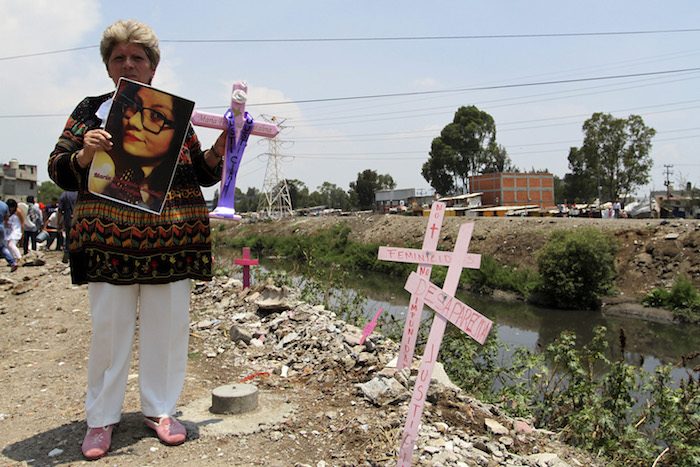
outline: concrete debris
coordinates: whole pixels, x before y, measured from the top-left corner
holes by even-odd
[[[357,384],[356,386],[362,395],[375,405],[380,406],[397,403],[405,400],[410,399],[411,395],[406,388],[394,378],[389,378],[378,376],[365,383]]]
[[[399,345],[375,332],[361,345],[362,330],[338,319],[332,311],[300,301],[297,291],[266,282],[252,289],[243,290],[240,282],[217,277],[211,283],[196,283],[193,300],[202,299],[193,305],[193,309],[202,310],[192,320],[191,333],[206,342],[208,358],[215,358],[231,352],[241,361],[251,362],[259,370],[294,384],[295,378],[313,378],[321,384],[335,385],[340,381],[352,382],[358,399],[351,404],[369,404],[381,414],[374,418],[354,420],[355,429],[368,431],[374,429],[396,433],[400,437],[420,364],[417,359],[410,368],[398,370],[396,366]],[[569,464],[554,452],[539,452],[538,446],[562,445],[557,434],[533,429],[530,421],[506,417],[497,406],[484,403],[466,394],[451,382],[440,363],[436,363],[417,439],[413,465],[423,466],[472,465],[541,466],[565,466]],[[292,439],[299,434],[287,433],[285,418],[294,417],[291,410],[280,413],[277,420],[270,419],[271,412],[264,410],[249,414],[251,431],[267,431],[271,440]],[[201,407],[186,407],[182,411],[191,417],[201,413],[200,429],[205,431],[204,424],[210,423],[206,401],[199,401]],[[235,420],[223,420],[210,428],[225,432],[233,429],[223,424],[237,425]],[[477,434],[465,432],[459,420],[481,429]],[[262,400],[269,395],[267,391],[261,391]],[[572,465],[581,465],[576,459],[571,458]],[[285,385],[269,380],[268,384]]]

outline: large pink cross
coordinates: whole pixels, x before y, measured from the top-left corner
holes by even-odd
[[[465,262],[469,256],[467,252],[474,227],[473,223],[461,225],[443,289],[436,286],[418,274],[412,272],[405,285],[406,290],[417,295],[436,312],[420,366],[402,437],[397,466],[410,467],[413,450],[432,374],[446,326],[448,320],[480,343],[484,343],[493,325],[491,321],[454,297]]]
[[[428,224],[423,241],[422,250],[415,250],[402,248],[384,247],[379,247],[378,259],[382,260],[412,263],[418,263],[417,274],[426,279],[430,279],[433,265],[449,266],[452,258],[452,253],[436,250],[444,217],[446,206],[443,202],[435,201],[431,208]],[[412,293],[410,300],[397,363],[397,369],[410,367],[413,359],[419,326],[424,304],[419,294]],[[464,263],[464,267],[478,269],[480,265],[480,255],[467,254]]]
[[[242,250],[243,259],[235,259],[234,262],[237,265],[243,265],[243,289],[250,287],[250,266],[254,266],[259,264],[259,261],[255,259],[251,259],[250,254],[250,248],[244,247]]]

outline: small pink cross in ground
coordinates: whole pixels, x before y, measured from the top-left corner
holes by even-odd
[[[250,258],[250,248],[244,247],[242,249],[243,259],[235,259],[234,264],[243,266],[243,289],[250,287],[250,265],[255,266],[259,264],[258,260]]]

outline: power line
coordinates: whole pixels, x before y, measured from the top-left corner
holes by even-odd
[[[654,76],[694,72],[700,71],[700,67],[684,69],[666,70],[618,75],[612,75],[595,77],[545,81],[484,86],[443,90],[435,90],[382,94],[338,97],[276,102],[260,103],[253,103],[249,104],[250,107],[261,106],[329,102],[383,98],[441,94],[488,90],[528,87],[596,81],[631,78],[645,76]],[[56,114],[25,114],[21,115],[0,115],[0,119],[5,118],[24,118],[51,117],[64,116]],[[207,106],[203,107],[198,107],[199,110],[206,110],[224,108],[221,106]]]
[[[521,34],[464,35],[442,36],[404,36],[380,37],[332,38],[289,38],[267,39],[161,39],[159,43],[190,43],[194,44],[239,43],[295,43],[348,42],[377,42],[400,41],[428,41],[514,39],[543,38],[584,37],[618,36],[695,33],[700,32],[700,28],[693,28],[689,29],[644,30],[636,31],[619,31],[555,33]],[[0,57],[0,61],[26,58],[70,52],[95,48],[99,48],[98,44],[67,49],[40,52],[4,57]]]
[[[452,93],[474,91],[492,90],[514,88],[573,83],[628,78],[644,76],[650,76],[700,71],[700,67],[682,69],[617,75],[612,75],[596,77],[567,79],[524,83],[519,83],[499,85],[494,85],[444,90],[418,91],[399,93],[394,93],[326,98],[312,99],[250,104],[258,106],[280,105],[344,101],[351,100],[383,98]]]
[[[100,47],[97,45],[90,46],[85,46],[73,48],[57,50],[54,51],[40,52],[20,55],[4,57],[0,57],[0,61],[16,59],[27,58],[41,56],[71,52],[82,50],[97,48]]]
[[[549,33],[527,34],[509,34],[475,35],[431,36],[404,36],[380,37],[334,38],[291,38],[269,39],[198,39],[164,40],[160,41],[166,43],[285,43],[296,42],[300,43],[309,42],[369,42],[392,41],[422,41],[445,40],[469,40],[502,39],[545,38],[579,37],[614,36],[634,35],[667,34],[700,32],[700,29],[654,30],[630,31],[589,32],[569,33]]]

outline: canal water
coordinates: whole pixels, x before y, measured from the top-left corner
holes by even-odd
[[[597,326],[606,326],[610,348],[609,358],[616,360],[623,356],[626,362],[638,366],[651,374],[657,366],[668,363],[677,364],[683,356],[700,350],[700,326],[649,321],[625,316],[609,315],[600,311],[560,310],[541,307],[517,301],[511,302],[498,301],[486,296],[457,292],[457,298],[493,321],[495,326],[491,332],[497,332],[498,338],[512,348],[524,346],[533,350],[546,347],[564,331],[575,332],[579,344],[589,343]],[[403,289],[405,280],[379,273],[364,272],[348,277],[345,294],[359,293],[367,299],[362,313],[369,321],[380,307],[387,313],[404,323],[411,294]],[[274,269],[297,274],[300,268],[286,260],[262,258],[258,275]],[[240,251],[230,255],[219,252],[217,262],[233,272],[234,277],[242,275],[239,267],[233,265],[233,257],[240,257]],[[623,355],[618,344],[621,328],[626,336],[626,347]],[[680,368],[673,371],[673,376],[676,381],[688,376],[686,370]],[[693,368],[700,365],[700,356],[686,363],[686,367]],[[427,306],[423,314],[424,319],[431,317]]]

